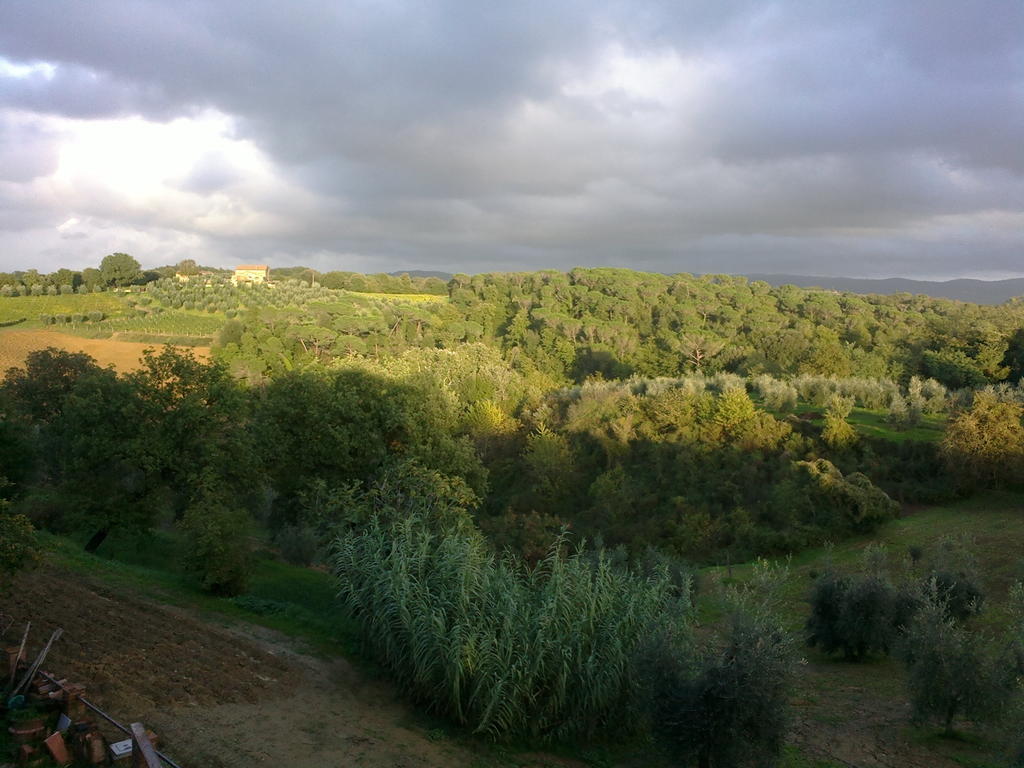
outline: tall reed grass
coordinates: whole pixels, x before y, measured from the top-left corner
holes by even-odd
[[[603,554],[585,559],[580,553],[565,555],[566,542],[562,538],[539,565],[531,569],[509,556],[495,556],[478,533],[440,533],[428,527],[426,514],[416,514],[388,528],[376,519],[364,531],[337,541],[334,565],[343,603],[358,622],[369,650],[415,699],[479,733],[500,737],[523,735],[562,739],[633,723],[640,680],[635,671],[638,650],[654,628],[688,612],[664,569],[645,579],[613,565]]]

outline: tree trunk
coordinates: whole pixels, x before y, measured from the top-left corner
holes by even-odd
[[[85,545],[85,551],[89,553],[95,553],[95,552],[103,542],[109,533],[109,529],[105,528],[96,531]]]
[[[953,723],[959,703],[955,702],[949,706],[947,710],[945,724],[945,733],[946,737],[954,735]]]

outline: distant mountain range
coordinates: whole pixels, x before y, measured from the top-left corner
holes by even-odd
[[[1024,295],[1024,277],[991,281],[972,279],[958,279],[946,281],[926,281],[901,278],[871,279],[836,277],[804,276],[781,274],[747,274],[750,280],[762,280],[774,286],[789,284],[807,288],[819,288],[865,294],[888,294],[901,293],[922,294],[938,298],[945,298],[980,304],[1000,304],[1012,298]]]
[[[454,274],[448,272],[425,270],[403,270],[388,273],[390,276],[397,277],[407,273],[410,277],[419,278],[427,278],[434,277],[446,281],[450,280]]]
[[[885,294],[904,293],[917,294],[981,304],[996,305],[1016,297],[1024,296],[1024,277],[1001,280],[958,279],[946,281],[931,281],[894,278],[877,279],[794,275],[786,274],[744,274],[749,280],[762,280],[774,286],[790,284],[806,288],[817,288],[863,294]],[[404,270],[388,273],[393,276],[404,274],[419,278],[434,277],[447,281],[452,277],[452,273],[426,270]]]

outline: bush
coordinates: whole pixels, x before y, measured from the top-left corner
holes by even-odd
[[[55,320],[54,316],[47,314],[40,314],[38,320],[44,325],[48,325],[53,324]]]
[[[578,555],[563,557],[561,539],[539,566],[529,571],[513,558],[496,558],[477,531],[434,533],[429,512],[417,512],[386,529],[376,517],[363,532],[338,539],[334,565],[344,606],[361,626],[365,641],[378,661],[394,675],[400,687],[430,707],[477,731],[497,737],[519,735],[564,738],[631,724],[629,706],[639,690],[633,662],[637,648],[656,623],[664,622],[672,601],[667,576],[643,580],[612,566],[604,557],[594,567]]]
[[[901,650],[907,669],[907,683],[915,722],[939,722],[947,735],[951,735],[957,719],[963,717],[973,720],[981,720],[998,715],[1004,710],[1017,689],[1017,677],[1020,673],[1019,662],[1003,653],[991,639],[970,632],[949,615],[949,609],[934,586],[919,612],[907,628]]]
[[[852,426],[846,421],[854,406],[854,398],[835,394],[830,397],[827,403],[825,415],[825,425],[822,435],[823,440],[832,448],[839,449],[848,447],[857,441],[857,434]]]
[[[6,589],[12,576],[17,572],[35,563],[38,559],[36,535],[33,526],[25,516],[10,512],[9,504],[6,500],[0,499],[0,594]]]
[[[759,565],[750,584],[730,594],[731,612],[728,634],[723,645],[714,644],[694,663],[689,663],[681,643],[669,644],[657,639],[652,645],[657,655],[648,662],[647,671],[651,683],[653,732],[672,749],[673,757],[706,768],[728,768],[739,765],[773,765],[781,750],[788,727],[787,701],[795,662],[791,639],[773,615],[772,601],[787,572]]]
[[[697,676],[691,679],[678,679],[658,692],[655,719],[657,731],[679,757],[696,761],[697,766],[728,768],[753,759],[765,765],[780,753],[787,729],[788,721],[786,705],[792,665],[783,629],[745,615],[734,618],[726,645],[720,652],[705,659]]]
[[[842,652],[847,659],[861,660],[871,653],[888,654],[893,647],[900,629],[911,617],[917,602],[908,591],[899,589],[880,571],[856,576],[842,575],[830,570],[817,579],[810,598],[811,613],[805,625],[807,644],[828,653]]]
[[[306,566],[312,564],[317,557],[319,548],[319,542],[316,534],[311,528],[295,526],[284,526],[275,537],[274,542],[284,560],[292,564]]]
[[[76,324],[84,322],[85,318],[84,314],[78,313],[73,313],[70,317],[71,322]]]
[[[243,509],[226,504],[215,498],[208,496],[187,508],[181,524],[189,543],[185,567],[197,577],[202,588],[215,594],[229,596],[239,594],[245,589],[253,567],[252,553],[248,537],[249,516]]]
[[[90,322],[100,322],[105,318],[105,314],[102,311],[94,310],[88,313],[88,318]]]

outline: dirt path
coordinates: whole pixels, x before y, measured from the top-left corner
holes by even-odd
[[[480,757],[448,739],[432,740],[410,709],[399,701],[389,685],[369,679],[342,659],[322,660],[297,652],[285,637],[247,625],[230,628],[214,626],[178,609],[161,606],[50,567],[21,576],[10,594],[0,597],[0,611],[17,619],[15,632],[29,619],[33,624],[30,646],[33,655],[57,625],[66,632],[48,658],[45,668],[87,686],[87,697],[124,722],[142,721],[161,736],[165,751],[188,768],[240,768],[244,766],[290,766],[294,768],[323,768],[334,765],[403,768],[470,766]]]

